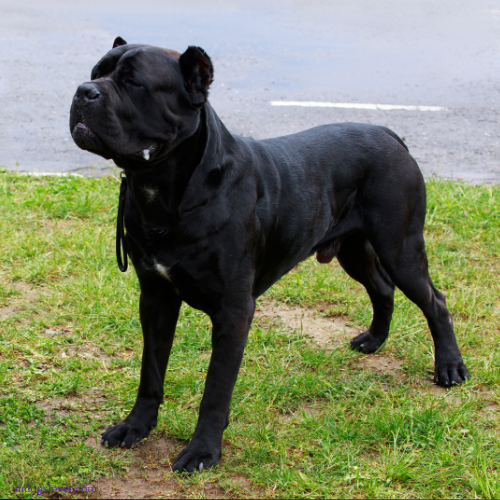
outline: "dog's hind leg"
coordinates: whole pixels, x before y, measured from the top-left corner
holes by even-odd
[[[469,374],[464,364],[454,333],[452,318],[447,308],[444,295],[436,289],[428,273],[428,265],[423,234],[423,216],[414,216],[414,211],[409,217],[408,225],[400,231],[394,231],[394,227],[382,225],[378,231],[374,231],[370,236],[370,240],[383,266],[396,286],[421,309],[427,320],[433,339],[435,347],[435,370],[434,381],[440,385],[447,386],[460,383],[469,378]],[[395,236],[402,233],[403,238]]]
[[[363,233],[359,232],[346,238],[342,243],[337,255],[337,259],[345,271],[354,279],[361,283],[366,289],[371,299],[373,310],[373,319],[368,329],[351,340],[351,348],[360,350],[365,353],[372,353],[379,349],[388,337],[394,304],[394,285],[386,272],[383,268],[371,244]]]

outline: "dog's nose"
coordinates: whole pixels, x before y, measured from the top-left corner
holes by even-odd
[[[98,89],[95,84],[89,83],[84,83],[79,86],[77,90],[74,98],[83,101],[95,101],[102,95]]]

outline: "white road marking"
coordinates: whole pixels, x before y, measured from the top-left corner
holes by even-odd
[[[431,106],[396,105],[380,104],[346,103],[321,102],[310,101],[270,101],[271,106],[285,106],[333,108],[350,109],[377,110],[382,110],[387,111],[394,110],[417,111],[442,111],[446,109],[445,107]]]
[[[34,171],[35,172],[22,171],[13,171],[7,170],[6,173],[10,174],[14,174],[22,176],[50,176],[63,177],[67,176],[84,177],[80,174],[71,172],[40,172]]]

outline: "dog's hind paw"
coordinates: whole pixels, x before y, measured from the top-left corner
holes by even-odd
[[[436,362],[434,377],[434,382],[439,385],[444,387],[448,387],[459,384],[470,378],[470,374],[465,366],[464,361],[461,360],[449,363],[440,363]]]
[[[358,350],[366,354],[372,353],[378,350],[385,342],[386,338],[375,337],[368,330],[353,338],[350,343],[350,347],[354,350]]]
[[[101,437],[101,444],[107,447],[119,446],[122,448],[130,448],[149,435],[150,431],[155,427],[154,425],[147,427],[124,420],[118,424],[110,427],[105,431],[103,433]]]
[[[179,454],[176,458],[172,466],[172,470],[175,472],[186,472],[191,473],[197,470],[200,472],[204,469],[207,469],[217,464],[221,456],[220,447],[212,446],[200,440],[193,439]]]

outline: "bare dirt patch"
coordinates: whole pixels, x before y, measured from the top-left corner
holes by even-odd
[[[261,302],[259,305],[259,310],[257,318],[260,323],[268,323],[277,322],[294,330],[298,330],[309,336],[316,345],[328,351],[333,349],[336,346],[348,342],[355,335],[359,333],[357,329],[347,326],[347,322],[343,318],[337,317],[332,319],[322,316],[315,311],[302,307],[294,307],[283,304],[277,304],[270,302]]]
[[[77,356],[89,360],[96,360],[106,368],[110,367],[112,362],[112,357],[106,354],[106,352],[102,349],[89,342],[84,342],[82,343],[74,344],[70,344],[60,353],[60,357],[64,358]]]
[[[132,455],[132,465],[122,476],[106,477],[99,478],[93,485],[97,487],[98,498],[187,498],[179,494],[179,489],[176,478],[171,471],[170,464],[172,458],[182,445],[172,440],[156,437],[150,437],[131,450],[107,449],[101,445],[99,436],[88,437],[84,444],[106,453],[128,453]]]
[[[426,393],[431,394],[437,398],[449,404],[453,405],[457,405],[461,403],[461,399],[460,394],[455,393],[453,388],[447,388],[440,386],[436,384],[429,378],[415,381],[412,388],[412,392],[417,393]]]
[[[359,368],[363,370],[370,370],[375,376],[386,375],[390,375],[395,383],[406,384],[408,380],[408,377],[403,367],[403,362],[402,361],[391,356],[389,352],[383,351],[363,356],[354,362],[352,366]]]
[[[498,400],[495,396],[494,391],[490,387],[483,385],[479,385],[474,388],[474,392],[475,396],[480,400],[482,404],[482,408],[479,410],[478,415],[485,420],[491,422],[497,422],[500,417],[500,405]],[[497,433],[500,432],[500,429],[497,428]]]
[[[360,359],[359,360],[358,365],[362,367],[376,372],[385,373],[389,373],[398,376],[404,375],[404,371],[402,367],[402,363],[401,361],[391,357],[383,352],[378,354],[371,354]]]
[[[481,418],[489,422],[494,422],[495,424],[498,422],[500,415],[500,409],[497,403],[493,401],[488,401],[478,413]],[[497,430],[498,432],[498,427]]]
[[[106,405],[110,404],[109,400],[101,395],[78,394],[80,395],[65,397],[57,397],[40,401],[35,404],[40,409],[44,410],[46,414],[46,420],[63,416],[66,416],[72,413],[78,413],[91,412],[96,417],[104,415],[110,410],[106,408]]]
[[[0,308],[0,321],[3,321],[9,318],[15,311],[14,306],[6,306],[8,307],[4,307]]]
[[[21,294],[22,298],[29,300],[31,300],[38,299],[40,291],[41,290],[36,290],[26,283],[19,282],[14,285],[14,286]]]
[[[238,475],[220,480],[207,473],[198,474],[193,478],[197,481],[193,484],[192,477],[187,478],[183,475],[175,474],[171,471],[171,465],[176,455],[185,445],[185,441],[169,439],[154,434],[130,450],[110,449],[103,447],[100,443],[99,436],[88,437],[84,444],[104,453],[126,453],[132,455],[132,463],[123,474],[112,477],[103,477],[92,483],[98,490],[97,498],[229,498],[262,498],[262,493],[246,478]]]
[[[28,303],[37,301],[41,291],[33,289],[32,287],[27,284],[21,282],[10,285],[19,293],[11,297],[9,303],[3,307],[0,307],[0,322],[6,320],[16,312],[25,309]]]
[[[486,386],[454,386],[446,388],[435,384],[429,376],[429,378],[416,380],[412,382],[411,392],[416,393],[425,393],[433,395],[437,399],[451,405],[459,405],[469,401],[476,401],[482,409],[478,409],[478,415],[485,416],[489,419],[494,419],[498,417],[500,412],[500,405],[495,400],[492,392],[490,388]]]
[[[59,345],[60,349],[57,355],[60,358],[70,358],[76,356],[88,360],[98,361],[105,369],[110,367],[112,363],[113,357],[107,354],[105,350],[97,346],[93,342],[80,338],[74,341],[72,337],[74,333],[74,329],[72,325],[65,325],[61,326],[56,326],[45,329],[42,334],[52,338],[61,339],[66,338],[67,342]],[[128,359],[134,354],[131,350],[130,352],[119,353],[121,359]]]
[[[287,422],[292,421],[296,421],[300,422],[309,419],[314,419],[318,417],[321,413],[326,403],[318,399],[317,401],[311,401],[306,403],[295,411],[289,413],[285,413],[279,414],[279,420]]]
[[[50,327],[46,329],[42,332],[44,335],[51,336],[59,336],[61,337],[68,336],[74,333],[74,330],[73,325],[69,324],[65,325],[61,325],[54,327]]]
[[[60,227],[66,227],[71,226],[79,222],[77,219],[68,219],[52,218],[50,219],[42,219],[40,222],[41,225],[47,228]]]
[[[347,321],[341,317],[326,317],[311,309],[304,307],[293,307],[283,304],[277,304],[270,302],[262,302],[259,306],[258,322],[265,323],[277,322],[291,329],[302,331],[305,335],[309,336],[316,346],[330,351],[339,345],[348,345],[351,338],[359,334],[358,330],[347,325]],[[401,380],[406,379],[406,374],[402,366],[402,362],[392,357],[386,352],[381,352],[361,357],[354,365],[378,373],[390,374]]]
[[[36,405],[38,408],[44,410],[47,418],[51,418],[57,416],[67,416],[70,412],[79,410],[75,398],[61,398],[57,397],[37,402]]]

